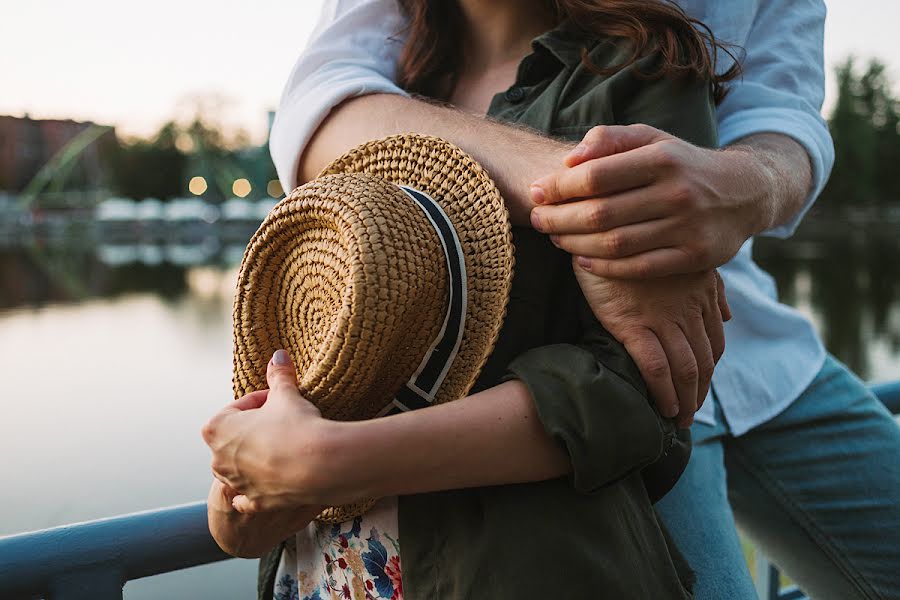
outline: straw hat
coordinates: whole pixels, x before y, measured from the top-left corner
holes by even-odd
[[[503,321],[513,273],[513,248],[508,216],[498,190],[485,171],[462,150],[438,138],[407,134],[365,143],[332,162],[318,178],[294,190],[271,211],[249,243],[241,265],[234,307],[234,397],[267,387],[266,366],[275,349],[286,348],[295,360],[300,392],[332,420],[361,420],[465,397],[492,350]],[[333,522],[348,520],[368,510],[371,500],[326,510],[318,519]]]

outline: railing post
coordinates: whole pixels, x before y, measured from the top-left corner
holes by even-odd
[[[779,596],[780,584],[780,575],[778,570],[761,551],[756,550],[756,580],[755,584],[760,600],[777,600]]]

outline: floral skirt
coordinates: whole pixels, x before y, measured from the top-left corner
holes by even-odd
[[[370,511],[352,521],[334,525],[313,522],[287,543],[277,571],[274,595],[274,600],[403,600],[398,534],[397,497],[380,499]]]

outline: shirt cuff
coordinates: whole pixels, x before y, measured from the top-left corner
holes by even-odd
[[[789,136],[804,147],[810,159],[812,170],[813,188],[800,210],[787,222],[762,232],[762,235],[785,238],[793,234],[804,216],[821,192],[826,184],[834,162],[834,146],[827,129],[820,119],[805,111],[796,109],[767,107],[769,108],[746,109],[728,116],[719,123],[719,135],[720,145],[724,147],[751,135],[762,133],[777,133]]]
[[[590,493],[657,461],[669,448],[675,433],[673,424],[668,427],[651,406],[647,397],[621,376],[597,361],[592,353],[575,345],[557,344],[532,349],[517,357],[509,366],[505,380],[519,379],[527,386],[533,397],[538,415],[545,430],[567,453],[572,463],[572,486],[581,493]]]
[[[378,93],[389,93],[405,96],[409,95],[381,74],[362,71],[355,65],[340,66],[332,63],[324,77],[311,76],[289,96],[283,99],[275,118],[270,137],[270,152],[283,189],[288,193],[296,187],[298,181],[297,172],[300,158],[308,142],[332,109],[347,99]]]

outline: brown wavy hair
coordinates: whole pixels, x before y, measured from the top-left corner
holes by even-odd
[[[555,11],[556,23],[568,21],[589,36],[625,39],[631,44],[632,52],[627,60],[610,68],[601,69],[590,63],[586,49],[582,49],[582,62],[597,74],[610,75],[633,64],[645,56],[658,51],[661,57],[660,67],[652,73],[641,73],[648,78],[666,78],[688,80],[709,80],[716,103],[720,103],[727,93],[727,82],[739,76],[741,71],[740,65],[730,47],[717,40],[710,28],[698,20],[688,16],[680,7],[668,0],[543,0]],[[458,0],[397,0],[408,18],[407,39],[399,60],[398,83],[409,91],[443,100],[452,90],[461,66],[461,55],[458,44],[464,23]],[[720,50],[733,59],[733,65],[723,73],[717,73],[717,56]]]

